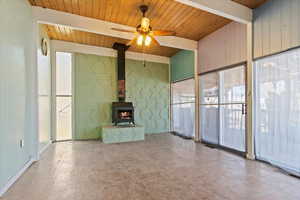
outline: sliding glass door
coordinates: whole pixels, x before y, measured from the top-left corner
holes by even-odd
[[[243,152],[245,151],[245,77],[244,66],[242,66],[219,72],[220,88],[220,105],[219,109],[220,125],[220,145],[229,148]]]
[[[203,141],[208,143],[215,144],[242,152],[245,152],[245,77],[244,66],[237,67],[217,72],[209,73],[200,77],[200,129]]]
[[[195,129],[195,98],[194,83],[194,79],[188,79],[190,80],[179,81],[181,82],[172,83],[171,87],[172,99],[171,104],[172,114],[171,119],[172,117],[172,131],[179,135],[180,135],[186,138],[192,138],[194,137]]]
[[[256,156],[258,159],[266,161],[283,168],[293,173],[300,175],[300,50],[298,49],[258,60],[255,64],[255,120],[255,148]]]

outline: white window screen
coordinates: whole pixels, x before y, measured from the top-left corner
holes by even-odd
[[[188,138],[192,138],[194,137],[195,129],[195,96],[194,83],[194,79],[190,79],[188,80],[182,81],[174,83],[172,83],[171,87],[172,97],[172,101],[171,105],[172,111],[172,131],[176,132],[178,134]]]
[[[300,174],[300,50],[298,49],[259,60],[255,62],[255,115],[255,150],[257,158],[281,167],[292,172]]]

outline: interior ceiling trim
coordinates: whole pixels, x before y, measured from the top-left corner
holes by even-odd
[[[111,48],[115,42],[126,44],[130,41],[129,40],[108,36],[87,32],[80,31],[78,30],[74,30],[68,27],[56,25],[45,25],[44,23],[42,27],[48,35],[51,40],[58,40],[88,45],[93,46],[98,46],[102,47]],[[134,43],[130,46],[129,51],[162,56],[170,57],[177,53],[180,49],[168,47],[161,46],[154,44],[147,47],[145,46],[140,46]]]
[[[69,27],[73,29],[88,32],[109,36],[130,40],[135,36],[131,33],[120,32],[112,30],[112,28],[126,29],[131,30],[135,30],[135,28],[128,26],[114,23],[97,19],[85,17],[64,12],[33,6],[33,15],[36,21],[40,23],[54,25],[60,25]],[[198,42],[193,40],[188,39],[174,36],[166,36],[162,37],[156,37],[162,46],[188,50],[195,50],[198,46]]]
[[[226,0],[176,0],[175,1],[204,11],[223,17],[240,23],[247,24],[252,22],[253,14],[251,9],[245,6],[235,2]]]
[[[89,54],[102,56],[117,57],[117,53],[114,49],[110,48],[100,47],[81,44],[63,41],[57,40],[51,40],[51,47],[54,52],[60,52],[58,51],[65,52],[76,53]],[[126,58],[128,59],[144,61],[153,62],[159,63],[170,64],[170,58],[168,57],[153,55],[149,54],[137,53],[139,52],[126,51]]]

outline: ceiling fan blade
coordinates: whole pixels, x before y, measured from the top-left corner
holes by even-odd
[[[153,35],[149,35],[154,43],[159,46],[160,46],[159,42],[155,39]]]
[[[133,39],[126,44],[127,46],[131,46],[132,44],[136,42],[137,38],[137,37],[136,35]]]
[[[155,30],[157,31],[152,31],[153,33],[153,35],[158,36],[174,36],[176,33],[173,31],[169,31],[159,30]]]
[[[122,29],[115,28],[111,28],[112,30],[117,31],[131,33],[135,33],[135,31]]]

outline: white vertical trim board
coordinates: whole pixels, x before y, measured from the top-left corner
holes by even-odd
[[[56,139],[56,52],[53,50],[52,45],[52,41],[50,46],[51,48],[50,50],[51,54],[51,137],[54,142]]]
[[[64,52],[77,53],[90,54],[102,56],[117,57],[117,55],[116,51],[110,48],[92,46],[80,44],[69,42],[54,40],[51,41],[51,46],[53,50],[53,52],[58,52],[56,51]],[[126,57],[127,59],[140,60],[145,60],[151,62],[170,64],[170,58],[168,57],[154,55],[138,53],[137,52],[127,51],[126,53]]]
[[[200,117],[200,106],[199,108],[200,102],[199,104],[200,98],[199,89],[199,85],[198,64],[199,63],[198,56],[198,50],[194,50],[194,72],[195,96],[195,140],[196,142],[200,142],[201,140],[200,125],[199,121]]]
[[[38,73],[38,54],[37,56],[38,49],[38,45],[40,45],[39,29],[39,25],[37,22],[33,22],[33,36],[35,40],[34,39],[35,42],[33,46],[33,62],[34,66],[33,77],[33,83],[34,81],[32,93],[33,93],[33,106],[32,111],[33,109],[33,115],[32,119],[34,122],[33,131],[32,129],[33,135],[32,141],[33,157],[34,161],[38,161],[39,159],[39,96],[38,92],[39,88]]]
[[[2,197],[9,189],[23,174],[35,161],[35,159],[31,158],[23,167],[19,172],[17,172],[15,176],[13,176],[3,188],[0,188],[0,197]]]
[[[72,64],[71,62],[72,67],[71,71],[72,75],[71,79],[72,87],[71,96],[72,94],[71,101],[72,101],[71,103],[72,107],[71,105],[72,112],[71,110],[72,126],[71,126],[72,128],[72,140],[76,139],[75,138],[75,133],[76,135],[75,131],[76,127],[75,126],[76,121],[75,110],[75,80],[76,80],[75,78],[76,74],[75,69],[75,56],[73,52],[71,55],[71,60]]]
[[[247,105],[246,110],[247,108],[246,123],[246,153],[247,151],[246,157],[249,159],[254,160],[255,158],[254,145],[254,118],[253,120],[254,114],[253,116],[254,110],[254,105],[253,107],[254,98],[253,87],[254,89],[253,78],[253,25],[254,24],[250,23],[247,26],[247,65],[246,69],[247,73],[246,80],[246,101]]]
[[[169,75],[168,73],[169,77],[169,132],[173,131],[172,130],[173,124],[172,119],[173,121],[172,113],[173,115],[172,110],[172,88],[171,73],[171,65],[169,62],[168,66],[169,70]]]

